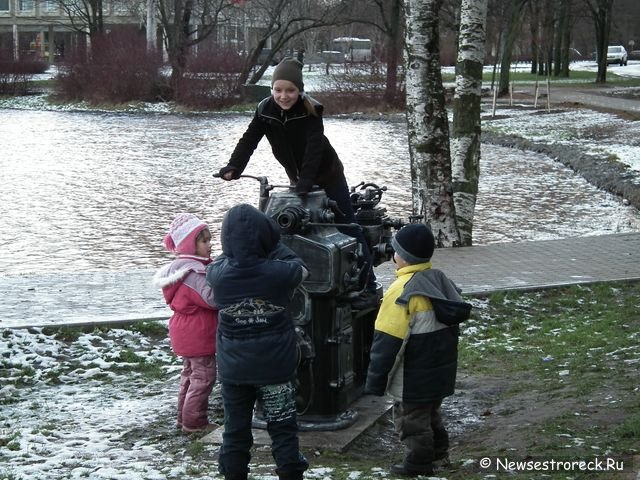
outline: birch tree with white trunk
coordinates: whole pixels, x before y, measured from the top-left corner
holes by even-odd
[[[406,92],[408,137],[412,186],[412,197],[414,213],[424,216],[424,221],[431,227],[438,247],[451,247],[460,245],[453,199],[448,119],[445,104],[445,94],[441,75],[439,33],[439,16],[442,0],[405,0],[406,33]]]
[[[481,142],[481,92],[483,67],[485,55],[486,25],[488,0],[461,0],[459,43],[456,67],[456,82],[453,106],[453,129],[451,138],[453,195],[456,214],[456,221],[462,246],[472,245],[473,222],[478,189],[480,170]]]

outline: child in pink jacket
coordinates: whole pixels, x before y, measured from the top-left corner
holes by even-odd
[[[207,413],[209,396],[216,380],[216,333],[218,321],[218,312],[214,300],[213,292],[206,282],[205,268],[211,261],[211,235],[207,224],[193,214],[181,213],[172,222],[169,232],[164,239],[164,245],[168,250],[178,254],[172,263],[160,269],[154,277],[154,285],[161,288],[166,302],[174,312],[169,323],[169,333],[172,347],[175,354],[184,358],[177,405],[177,423],[184,433],[188,433],[213,430],[218,426],[209,423]]]

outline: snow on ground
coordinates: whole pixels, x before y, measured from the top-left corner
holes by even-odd
[[[0,339],[1,360],[0,389],[0,466],[0,477],[19,480],[84,478],[151,479],[167,478],[170,470],[179,471],[179,464],[168,467],[167,454],[157,447],[151,437],[129,442],[122,436],[134,428],[142,428],[162,418],[173,428],[170,415],[180,369],[170,352],[167,339],[152,343],[148,337],[133,331],[116,329],[108,333],[94,332],[67,339],[35,330],[3,330]]]
[[[321,90],[326,84],[326,76],[327,68],[326,64],[311,64],[305,66],[303,72],[305,84],[305,89],[312,92]],[[608,65],[608,72],[627,77],[640,77],[640,60],[629,60],[628,66]],[[593,61],[577,61],[571,63],[570,70],[579,71],[597,72],[597,64]],[[58,73],[56,65],[52,65],[45,73],[34,76],[34,80],[47,80],[53,78]],[[270,85],[271,76],[275,67],[268,67],[263,76],[259,84]],[[530,63],[515,63],[511,66],[512,71],[516,71],[525,72],[530,70]],[[338,64],[333,64],[329,66],[330,73],[339,73],[343,68]],[[442,73],[452,74],[456,71],[454,66],[442,66]],[[491,72],[495,69],[493,65],[488,65],[484,67],[485,72]]]
[[[199,441],[201,437],[184,435],[175,426],[175,406],[180,368],[179,362],[171,353],[166,333],[158,332],[150,336],[127,329],[102,329],[84,333],[63,329],[56,333],[37,328],[26,330],[1,330],[0,338],[0,480],[60,480],[88,478],[92,480],[209,480],[222,478],[217,472],[217,445]],[[339,478],[388,479],[387,464],[376,466],[369,471],[355,470],[348,464],[327,467],[318,451],[310,460],[311,468],[304,474],[307,479],[328,479],[335,473]],[[256,480],[276,480],[274,463],[257,460],[251,466],[251,476]],[[449,401],[444,411],[458,418],[461,411],[455,402],[466,402],[463,398]],[[481,422],[476,411],[470,419],[458,419],[468,425]],[[211,397],[210,405],[221,397],[217,386]],[[481,328],[472,321],[467,328]],[[214,413],[210,409],[210,420],[215,420]]]
[[[107,332],[97,331],[67,338],[49,333],[41,329],[17,330],[3,329],[0,335],[0,479],[38,480],[86,478],[95,479],[216,479],[215,445],[203,445],[179,433],[174,425],[174,405],[180,365],[172,355],[166,337],[151,337],[131,330],[113,329]],[[635,123],[621,120],[612,115],[582,110],[536,115],[527,110],[502,108],[500,114],[509,117],[493,120],[491,127],[540,142],[579,143],[581,147],[600,153],[607,152],[640,171],[639,131]],[[0,108],[13,108],[19,105],[33,109],[52,109],[39,96],[14,101],[1,100]],[[333,472],[322,465],[322,459],[313,459],[307,478],[330,478]],[[386,478],[385,469],[375,469],[369,472],[352,471],[345,465],[347,478]],[[322,87],[322,69],[305,73],[305,83],[311,92]],[[273,465],[253,465],[254,479],[273,479]],[[610,67],[617,75],[640,76],[640,62],[630,63],[628,67]],[[204,448],[210,461],[199,463],[194,461],[193,448]],[[594,69],[593,61],[573,68]],[[610,140],[611,131],[621,133]]]
[[[640,173],[640,124],[636,122],[625,120],[616,115],[585,109],[557,111],[542,115],[532,115],[532,110],[501,108],[499,112],[500,118],[486,122],[482,125],[489,130],[503,133],[517,135],[534,142],[550,144],[556,143],[578,147],[583,151],[603,156],[615,156],[621,162]]]
[[[629,77],[640,77],[640,60],[629,60],[627,66],[612,65],[608,65],[607,70],[609,72],[620,76]],[[570,66],[570,70],[581,71],[597,72],[598,67],[595,61],[581,61],[577,62],[573,62]]]

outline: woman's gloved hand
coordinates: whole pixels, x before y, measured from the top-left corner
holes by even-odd
[[[234,167],[227,165],[219,170],[219,177],[227,181],[238,179],[240,175],[239,171]]]
[[[295,192],[300,196],[304,196],[310,192],[313,186],[313,181],[308,180],[304,179],[299,179],[295,187]]]

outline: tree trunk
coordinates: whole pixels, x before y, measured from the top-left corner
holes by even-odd
[[[512,51],[514,40],[514,36],[510,27],[507,27],[508,31],[502,37],[502,47],[501,45],[502,54],[500,58],[500,68],[498,86],[498,94],[501,95],[508,93],[510,81],[510,68],[512,61]]]
[[[560,74],[562,67],[561,53],[562,51],[562,26],[564,10],[563,5],[563,0],[561,0],[554,6],[555,10],[555,15],[553,21],[554,28],[553,47],[553,76],[558,77]]]
[[[571,0],[563,0],[559,35],[561,36],[561,67],[560,76],[569,78],[570,74],[570,65],[571,57],[570,53],[571,31],[571,26],[573,22],[571,20],[572,13],[571,8]]]
[[[507,24],[505,27],[506,32],[502,37],[502,45],[501,47],[502,53],[500,65],[500,71],[498,93],[501,95],[508,93],[510,80],[510,67],[512,62],[513,48],[517,34],[519,34],[521,22],[521,12],[525,4],[525,0],[518,0],[514,2],[509,2],[504,16],[507,20]]]
[[[613,0],[584,0],[589,10],[594,22],[596,41],[596,52],[598,67],[596,79],[596,83],[606,83],[607,62],[606,58],[609,39],[611,20],[611,16]]]
[[[460,242],[457,226],[452,192],[448,118],[445,106],[445,94],[442,82],[440,59],[438,17],[442,0],[407,0],[405,4],[407,61],[406,76],[408,136],[411,167],[413,207],[415,213],[424,216],[424,221],[431,227],[438,247],[458,246]]]
[[[185,0],[183,4],[180,0],[175,2],[174,18],[178,21],[175,26],[173,49],[169,51],[170,62],[172,66],[171,82],[175,98],[179,99],[181,93],[184,74],[187,64],[188,47],[187,45],[190,35],[190,26],[193,4],[193,0]]]
[[[536,2],[529,2],[528,6],[531,41],[531,58],[532,60],[530,73],[535,75],[538,71],[538,67],[540,55],[539,38],[539,9]]]
[[[544,10],[545,11],[543,31],[544,67],[543,74],[549,77],[552,73],[553,63],[553,53],[555,29],[554,20],[555,22],[554,8],[555,4],[555,0],[546,0]]]
[[[488,0],[462,0],[460,22],[459,46],[456,70],[456,89],[453,106],[453,132],[451,145],[452,153],[452,176],[457,228],[460,234],[461,245],[466,246],[472,245],[472,235],[474,212],[478,190],[479,174],[481,123],[481,93],[486,35],[485,31]]]
[[[266,44],[268,38],[264,37],[259,40],[255,48],[249,52],[247,59],[236,81],[235,88],[235,92],[240,92],[244,84],[256,84],[261,78],[275,56],[275,51],[272,49],[268,57],[261,66],[257,68],[259,69],[251,75],[253,69],[256,64],[258,59]]]
[[[391,9],[390,30],[387,40],[387,65],[386,82],[384,98],[388,104],[393,104],[398,93],[397,74],[399,60],[401,49],[401,37],[402,33],[401,22],[401,9],[402,7],[401,0],[393,0]]]

